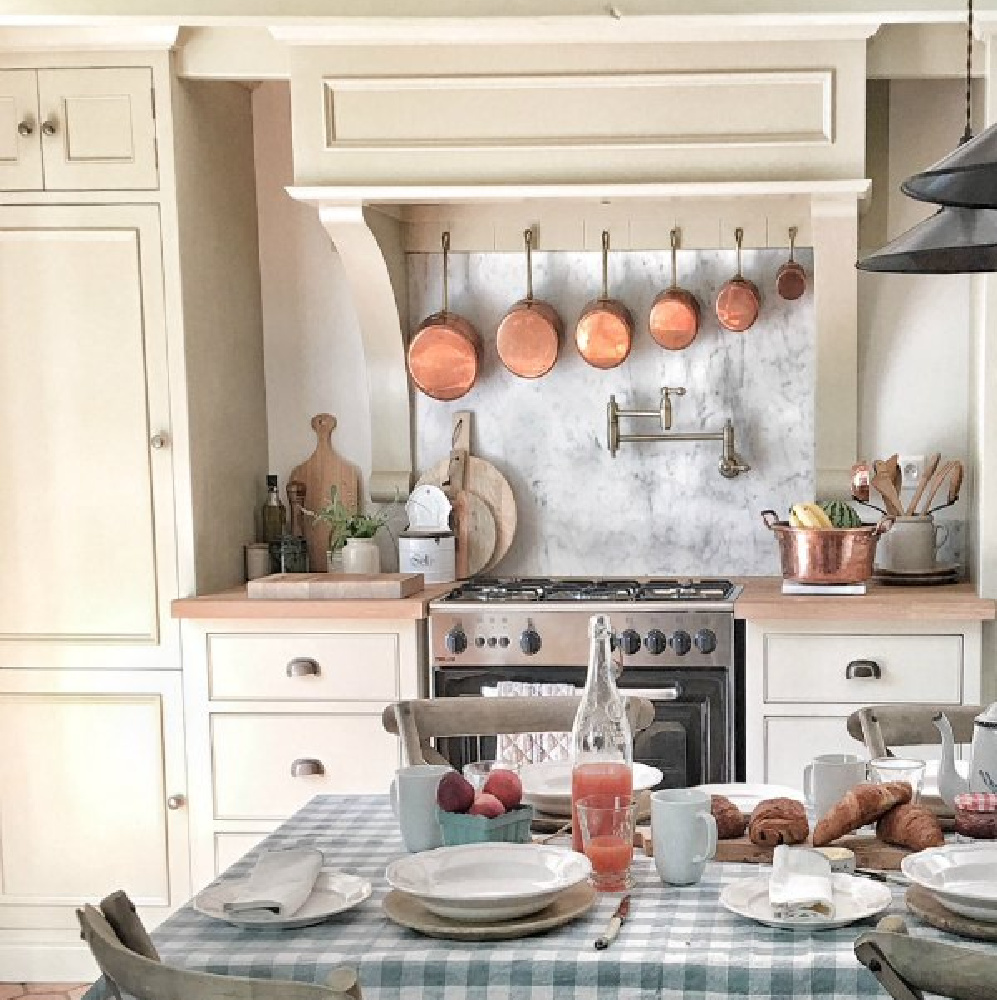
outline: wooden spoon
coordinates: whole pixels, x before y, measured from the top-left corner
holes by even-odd
[[[940,459],[940,453],[932,453],[927,459],[922,477],[917,489],[907,509],[907,515],[912,516],[916,514],[917,510],[917,506],[924,492],[928,482],[937,469]]]
[[[932,505],[935,496],[947,478],[953,471],[955,467],[955,461],[944,462],[931,479],[926,489],[923,507],[923,512],[928,512]]]
[[[893,480],[892,472],[887,470],[887,463],[881,461],[877,464],[877,470],[870,485],[879,492],[883,499],[887,515],[898,516],[903,515],[903,508]]]
[[[964,471],[962,463],[957,460],[946,463],[950,466],[949,487],[946,502],[932,507],[930,503],[926,503],[926,513],[929,514],[935,511],[954,504],[958,498],[963,479]]]

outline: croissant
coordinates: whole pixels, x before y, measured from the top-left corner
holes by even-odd
[[[752,812],[748,827],[750,841],[758,846],[774,847],[780,844],[793,844],[805,842],[809,833],[809,826],[803,804],[797,800],[781,797],[760,801]]]
[[[836,839],[875,821],[895,806],[910,802],[912,795],[911,785],[906,782],[890,782],[881,784],[866,783],[857,785],[846,793],[818,822],[814,831],[813,842],[814,847],[826,846]]]
[[[888,843],[918,851],[931,847],[941,846],[945,843],[943,832],[936,816],[929,810],[923,807],[911,804],[902,804],[893,808],[879,819],[876,829],[876,834],[878,838]]]
[[[740,837],[744,832],[747,825],[748,819],[732,801],[723,795],[711,795],[711,811],[717,823],[717,833],[718,839],[732,839]]]

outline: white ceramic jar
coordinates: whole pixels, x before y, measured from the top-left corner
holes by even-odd
[[[422,573],[426,584],[447,583],[455,581],[455,537],[452,531],[415,531],[409,530],[399,535],[399,573]]]
[[[364,538],[348,538],[342,552],[343,572],[347,574],[362,574],[371,575],[380,573],[380,551],[374,539]]]

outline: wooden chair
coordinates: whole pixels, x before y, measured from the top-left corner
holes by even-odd
[[[866,706],[852,713],[847,720],[848,733],[856,740],[865,744],[871,758],[889,755],[891,747],[940,744],[940,736],[932,721],[939,711],[944,711],[952,726],[956,744],[970,743],[973,735],[973,721],[982,710],[981,706],[885,705]]]
[[[87,943],[113,995],[120,1000],[124,994],[140,1000],[292,1000],[362,1000],[355,973],[347,968],[334,969],[323,985],[202,973],[163,965],[127,894],[119,890],[102,900],[99,910],[88,904],[76,911],[82,937]]]
[[[923,992],[959,1000],[992,1000],[997,979],[997,954],[967,947],[909,936],[902,917],[891,916],[883,919],[875,930],[865,932],[857,939],[854,948],[857,959],[869,969],[894,1000],[923,1000]]]
[[[400,736],[405,759],[410,764],[449,763],[429,742],[433,738],[488,736],[534,732],[570,733],[580,701],[579,696],[523,697],[498,697],[469,696],[465,697],[400,701],[387,706],[382,713],[382,723],[386,731]],[[645,698],[625,697],[626,709],[632,732],[635,736],[649,727],[655,718],[654,704]]]

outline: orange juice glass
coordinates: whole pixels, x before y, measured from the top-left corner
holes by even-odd
[[[623,761],[590,761],[575,766],[572,773],[572,827],[573,849],[579,852],[584,851],[577,807],[577,803],[582,798],[595,795],[614,796],[624,799],[631,799],[633,790],[633,778],[631,765]]]
[[[607,794],[595,794],[578,799],[577,806],[584,852],[591,862],[593,870],[591,881],[596,889],[602,891],[620,891],[631,888],[635,884],[630,870],[633,856],[633,844],[636,810],[636,802],[632,797]]]

